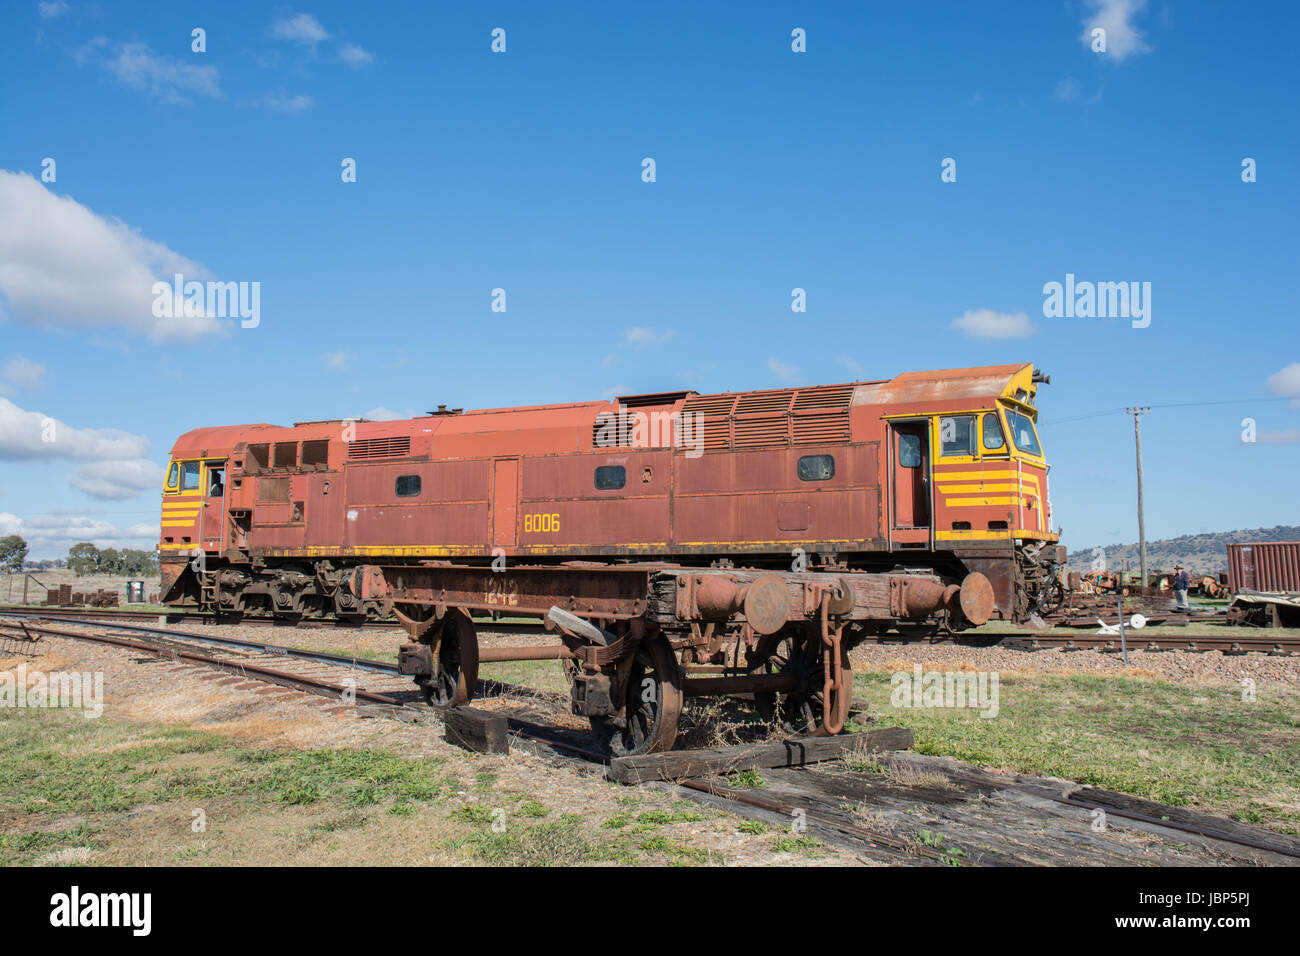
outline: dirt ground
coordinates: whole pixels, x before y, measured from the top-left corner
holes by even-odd
[[[0,862],[56,864],[419,864],[816,865],[853,863],[852,857],[816,841],[783,839],[777,830],[665,794],[611,784],[592,772],[516,749],[508,756],[473,755],[442,740],[438,725],[365,717],[335,701],[239,681],[193,666],[145,660],[126,650],[52,638],[40,658],[0,657],[0,674],[25,670],[104,673],[104,712],[97,720],[64,710],[0,710]],[[314,764],[303,769],[296,760],[322,754],[381,762],[382,774],[363,768],[336,779]],[[47,755],[55,778],[61,772],[93,778],[94,785],[84,799],[67,798],[85,779],[43,784],[33,764]],[[247,763],[277,767],[270,784],[258,778],[232,792],[223,782],[243,776]],[[193,831],[196,810],[203,812],[205,831]],[[99,793],[121,779],[123,792]],[[113,755],[125,755],[128,766],[113,765]],[[400,771],[382,762],[390,757],[399,760]],[[301,800],[304,787],[317,798]]]
[[[37,659],[0,653],[0,680],[24,664],[27,670],[101,672],[104,676],[104,713],[92,721],[69,711],[0,709],[0,863],[388,864],[840,865],[863,862],[841,850],[666,793],[616,786],[584,767],[517,749],[506,757],[474,755],[444,742],[437,723],[408,724],[365,716],[338,702],[233,679],[201,668],[141,658],[125,650],[53,638]],[[852,653],[858,692],[872,697],[872,718],[917,727],[919,745],[990,767],[1056,759],[1052,746],[1040,746],[1040,725],[1051,735],[1076,733],[1073,715],[1054,724],[1053,694],[1086,714],[1111,705],[1110,697],[1083,700],[1080,688],[1053,682],[1101,679],[1106,686],[1152,688],[1139,712],[1159,745],[1199,712],[1218,713],[1244,680],[1258,686],[1260,700],[1290,711],[1300,682],[1300,657],[1132,652],[1127,668],[1118,655],[1089,651],[865,645]],[[1217,765],[1185,767],[1187,749],[1147,750],[1134,738],[1111,756],[1127,792],[1139,792],[1153,780],[1176,798],[1226,814],[1241,806],[1248,822],[1290,821],[1297,790],[1278,769],[1277,759],[1216,783]],[[1009,706],[1029,694],[1034,703],[1007,722],[945,712],[893,714],[888,709],[888,675],[918,665],[929,671],[999,671],[1006,679]],[[220,635],[391,660],[404,636],[395,629],[221,627]],[[557,661],[482,666],[480,676],[554,691],[566,689]],[[1270,774],[1275,790],[1259,805],[1248,783],[1258,771]],[[1232,726],[1202,727],[1230,755]],[[552,639],[495,635],[483,629],[483,644],[522,643]],[[1162,693],[1179,709],[1158,727],[1150,713],[1166,705]],[[695,733],[687,721],[682,746],[703,745]],[[203,635],[210,625],[171,625]],[[195,811],[202,811],[206,829],[194,831]],[[1193,781],[1178,791],[1179,772]]]

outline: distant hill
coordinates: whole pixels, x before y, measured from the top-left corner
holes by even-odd
[[[1147,542],[1148,572],[1172,570],[1176,563],[1182,563],[1192,573],[1215,574],[1227,571],[1226,545],[1230,543],[1260,541],[1300,541],[1300,526],[1275,526],[1277,527],[1190,535]],[[1139,566],[1139,550],[1138,543],[1104,546],[1106,570],[1123,570],[1126,561],[1128,570],[1137,570]],[[1071,548],[1069,563],[1070,569],[1085,572],[1091,569],[1096,548]]]

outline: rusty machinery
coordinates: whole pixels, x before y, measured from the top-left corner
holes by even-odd
[[[399,650],[399,669],[414,678],[430,704],[449,708],[472,700],[479,664],[488,661],[563,659],[569,677],[573,713],[587,717],[602,744],[617,755],[671,749],[685,697],[751,695],[764,718],[777,721],[793,732],[821,735],[839,733],[847,719],[852,695],[850,647],[883,626],[940,618],[971,625],[987,623],[995,605],[992,587],[982,573],[969,573],[959,585],[924,573],[832,573],[690,568],[653,563],[602,567],[588,564],[519,566],[498,572],[478,566],[433,563],[423,566],[361,565],[350,574],[346,585],[356,600],[391,606],[410,638]],[[549,646],[480,647],[471,613],[495,612],[544,618],[560,642]]]

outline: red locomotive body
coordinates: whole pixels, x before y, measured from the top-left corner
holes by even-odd
[[[992,616],[1019,621],[1057,599],[1064,556],[1051,529],[1047,465],[1034,426],[1038,373],[1025,364],[903,374],[887,381],[722,394],[664,393],[599,402],[462,412],[444,410],[401,422],[338,421],[204,428],[186,433],[175,444],[163,493],[162,550],[164,603],[232,613],[357,617],[397,611],[417,640],[454,611],[498,610],[545,615],[545,600],[602,626],[638,620],[656,626],[680,658],[689,646],[673,629],[740,629],[752,652],[760,593],[775,599],[777,579],[790,586],[791,620],[819,587],[841,592],[830,608],[844,606],[856,587],[861,607],[825,614],[823,622],[865,633],[888,628],[962,627]],[[744,571],[723,576],[739,590],[729,596],[711,593],[722,577],[684,574],[687,568]],[[654,602],[666,568],[679,592],[672,612]],[[862,589],[891,581],[896,591],[881,610]],[[623,594],[619,569],[637,571],[645,580]],[[805,607],[804,626],[818,613]]]

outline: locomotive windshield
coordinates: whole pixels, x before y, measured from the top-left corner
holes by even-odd
[[[1020,451],[1036,456],[1041,456],[1042,452],[1033,422],[1030,418],[1012,409],[1007,409],[1006,412],[1009,426],[1016,446]]]

